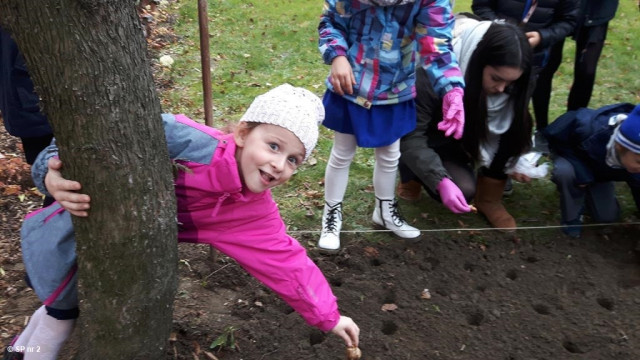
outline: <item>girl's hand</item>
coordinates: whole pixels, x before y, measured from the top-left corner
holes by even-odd
[[[525,34],[532,49],[533,49],[539,45],[541,41],[541,37],[539,32],[535,31],[530,31],[532,32],[526,32]]]
[[[513,180],[523,183],[527,183],[531,182],[531,178],[528,176],[521,173],[513,172],[515,173],[513,173],[509,175]]]
[[[443,205],[453,212],[457,214],[462,213],[466,213],[472,211],[466,200],[462,192],[456,184],[448,178],[444,177],[440,182],[437,187],[438,192],[439,192]]]
[[[342,338],[345,342],[347,347],[359,347],[359,333],[360,331],[358,327],[355,323],[351,318],[345,316],[341,316],[339,321],[337,325],[330,331]]]
[[[338,95],[342,96],[346,93],[351,95],[353,92],[353,87],[355,84],[355,78],[350,64],[348,60],[345,56],[338,56],[333,59],[331,67],[331,72],[329,78],[331,84],[334,90]]]
[[[445,94],[442,105],[443,109],[443,120],[437,124],[438,130],[444,131],[446,137],[453,135],[454,139],[458,140],[462,138],[463,134],[465,119],[463,100],[464,92],[462,88],[459,87],[455,87]]]
[[[62,167],[62,162],[57,158],[51,158],[48,162],[48,171],[44,181],[48,192],[66,210],[73,215],[80,217],[88,217],[88,212],[90,199],[89,195],[76,193],[82,188],[79,182],[65,179],[62,175],[60,171]]]

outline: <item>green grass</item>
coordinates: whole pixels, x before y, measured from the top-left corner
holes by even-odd
[[[324,89],[323,75],[328,70],[322,63],[317,46],[317,35],[315,30],[322,6],[322,2],[293,0],[283,1],[264,0],[255,2],[233,1],[209,1],[208,9],[213,95],[215,109],[214,118],[235,120],[242,114],[253,98],[274,86],[284,82],[314,90],[320,95]],[[192,1],[178,3],[178,19],[174,30],[181,38],[180,43],[167,51],[178,60],[174,66],[173,79],[179,86],[179,90],[163,94],[173,105],[164,111],[180,110],[195,118],[203,117],[201,109],[181,106],[181,99],[194,99],[195,106],[202,106],[201,64],[200,60],[197,3]]]
[[[236,0],[209,0],[208,8],[214,112],[214,127],[237,121],[255,96],[285,82],[306,88],[321,96],[325,89],[324,81],[330,67],[323,64],[317,45],[317,25],[323,4],[323,0],[264,0],[251,2]],[[640,72],[638,58],[640,40],[635,35],[640,15],[634,1],[621,1],[617,16],[611,23],[606,44],[598,68],[598,75],[590,106],[595,107],[616,102],[640,103]],[[165,111],[185,114],[203,122],[201,69],[198,32],[197,1],[170,2],[170,12],[176,16],[174,29],[180,40],[160,52],[158,56],[169,54],[176,60],[171,70],[156,75],[172,83],[173,87],[160,93]],[[321,138],[310,162],[302,166],[290,182],[273,190],[287,224],[292,231],[313,232],[309,234],[293,234],[312,245],[318,234],[323,201],[323,176],[331,145],[331,132],[321,127]],[[370,231],[374,197],[372,191],[373,153],[372,149],[359,149],[350,171],[350,180],[345,199],[344,230]],[[558,225],[558,200],[552,183],[544,178],[527,185],[515,184],[515,193],[504,201],[521,226]],[[406,217],[422,229],[478,228],[488,226],[484,219],[474,214],[454,215],[423,193],[423,200],[412,204],[400,202]],[[555,76],[549,118],[554,119],[565,111],[569,87],[572,81],[574,42],[570,38],[565,42],[564,61]],[[628,192],[622,187],[620,191],[624,218],[635,218],[635,206]],[[351,240],[381,241],[390,238],[387,234],[355,232],[344,235]],[[457,0],[455,11],[470,11],[470,0]],[[480,233],[473,235],[480,243],[493,236]],[[552,230],[532,230],[531,237],[542,236]]]

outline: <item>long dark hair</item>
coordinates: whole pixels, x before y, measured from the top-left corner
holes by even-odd
[[[483,71],[486,66],[498,67],[503,66],[520,68],[523,72],[519,79],[512,83],[505,91],[510,94],[514,109],[514,118],[508,131],[501,137],[500,154],[505,156],[501,161],[503,166],[510,158],[520,155],[530,148],[531,144],[532,123],[528,111],[528,104],[530,96],[531,64],[532,52],[529,44],[522,30],[511,24],[494,22],[489,27],[470,58],[465,75],[465,85],[464,105],[466,118],[464,131],[465,135],[474,135],[463,137],[464,148],[473,159],[479,159],[479,145],[482,140],[486,140],[488,135],[487,118],[487,95],[483,89]]]

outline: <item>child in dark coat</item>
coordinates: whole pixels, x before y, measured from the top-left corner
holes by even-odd
[[[609,105],[598,109],[583,108],[566,113],[544,129],[543,134],[548,139],[554,163],[552,178],[560,193],[560,198],[563,232],[571,237],[580,237],[583,213],[586,209],[595,222],[606,223],[617,221],[620,216],[620,207],[615,195],[614,181],[625,181],[629,186],[638,210],[640,211],[640,105],[636,106],[626,103]]]

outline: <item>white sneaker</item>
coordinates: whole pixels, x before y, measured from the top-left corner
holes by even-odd
[[[332,252],[339,250],[340,246],[340,240],[339,236],[342,224],[342,202],[338,203],[332,206],[325,202],[322,220],[322,230],[320,238],[317,245],[321,250]]]
[[[397,199],[383,200],[376,198],[376,206],[371,220],[376,224],[390,230],[396,235],[402,238],[409,239],[413,239],[420,236],[420,232],[418,229],[411,226],[407,223],[398,211]]]

